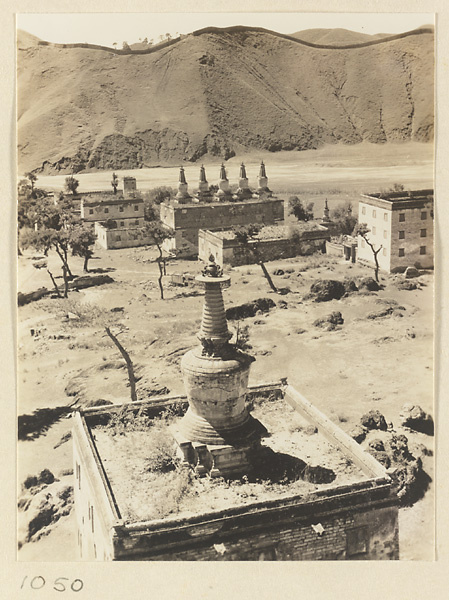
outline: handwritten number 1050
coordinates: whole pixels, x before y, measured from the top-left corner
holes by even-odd
[[[79,592],[83,587],[83,581],[79,579],[75,579],[70,583],[69,578],[63,577],[58,577],[53,583],[53,589],[59,592],[63,592],[69,589],[75,592]],[[46,580],[41,576],[36,576],[27,582],[31,589],[38,590],[43,588],[46,584]],[[23,589],[28,579],[28,576],[25,576],[22,582],[20,589]]]

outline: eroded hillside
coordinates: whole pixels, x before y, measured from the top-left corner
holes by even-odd
[[[281,150],[304,150],[330,143],[429,141],[433,138],[433,34],[421,32],[399,39],[347,49],[314,48],[268,31],[240,30],[217,30],[187,36],[170,46],[148,54],[122,55],[91,49],[19,44],[18,71],[19,172],[34,169],[47,173],[89,169],[122,169],[197,160],[206,155],[227,158],[248,149]]]

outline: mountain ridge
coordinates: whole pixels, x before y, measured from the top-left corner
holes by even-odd
[[[200,30],[148,53],[99,52],[79,45],[74,48],[39,43],[21,51],[18,69],[18,87],[19,168],[46,173],[115,168],[130,168],[197,160],[208,155],[226,159],[247,149],[290,150],[310,149],[326,143],[357,143],[363,140],[379,143],[413,140],[430,141],[433,135],[433,34],[425,29],[375,41],[358,48],[316,48],[308,43],[295,43],[282,34],[272,36],[259,28],[241,28]]]

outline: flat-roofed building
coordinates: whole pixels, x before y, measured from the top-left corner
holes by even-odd
[[[370,230],[367,236],[374,245],[375,250],[382,247],[377,256],[380,268],[388,272],[401,272],[411,265],[420,268],[432,268],[434,264],[434,225],[433,221],[434,193],[432,189],[406,192],[405,191],[362,195],[359,205],[359,224],[365,223]],[[373,265],[374,261],[373,251],[365,241],[359,235],[358,244],[358,261]]]

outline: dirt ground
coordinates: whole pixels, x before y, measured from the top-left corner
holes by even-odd
[[[71,441],[61,443],[72,425],[64,407],[82,405],[102,398],[116,403],[130,398],[126,374],[119,353],[104,332],[105,322],[122,332],[120,339],[134,361],[139,379],[137,393],[142,399],[159,392],[165,386],[173,394],[184,393],[178,364],[183,354],[195,344],[201,316],[202,300],[201,290],[195,286],[179,287],[170,284],[170,275],[177,273],[197,274],[202,266],[195,261],[172,260],[168,266],[165,301],[159,298],[155,253],[151,248],[96,252],[89,266],[93,270],[107,272],[115,282],[71,294],[68,300],[44,299],[19,308],[18,339],[19,424],[19,485],[27,476],[48,468],[57,476],[72,466]],[[345,298],[319,303],[304,298],[313,282],[318,278],[342,280],[346,277],[371,276],[371,269],[320,255],[266,263],[270,273],[281,267],[285,275],[273,275],[276,286],[289,288],[290,292],[282,296],[271,293],[258,265],[228,269],[233,285],[223,293],[226,307],[264,297],[271,297],[278,306],[267,313],[243,320],[239,326],[249,325],[251,352],[257,360],[251,366],[250,384],[275,381],[283,376],[330,418],[348,432],[369,409],[378,409],[397,429],[401,407],[405,404],[418,404],[426,411],[434,415],[432,394],[433,376],[433,273],[420,275],[418,290],[399,290],[395,283],[404,276],[381,276],[382,291],[352,294]],[[401,559],[433,560],[433,517],[434,487],[432,482],[425,496],[413,506],[400,511]],[[49,535],[34,543],[25,544],[19,552],[19,560],[76,560],[74,536],[74,518],[72,514],[59,520]],[[25,254],[19,261],[19,290],[23,292],[51,285],[46,270],[33,268],[31,254]],[[341,311],[345,323],[333,331],[326,331],[313,325],[314,321],[334,311]],[[433,438],[421,433],[406,432],[410,446],[420,443],[433,450]],[[48,264],[54,274],[61,274],[57,256],[49,255]],[[369,314],[400,306],[394,313],[384,317],[368,318]],[[424,458],[424,469],[433,479],[433,456]],[[82,259],[71,258],[72,271],[82,274]],[[66,320],[69,312],[81,317]],[[234,331],[238,324],[233,321],[228,324]]]

